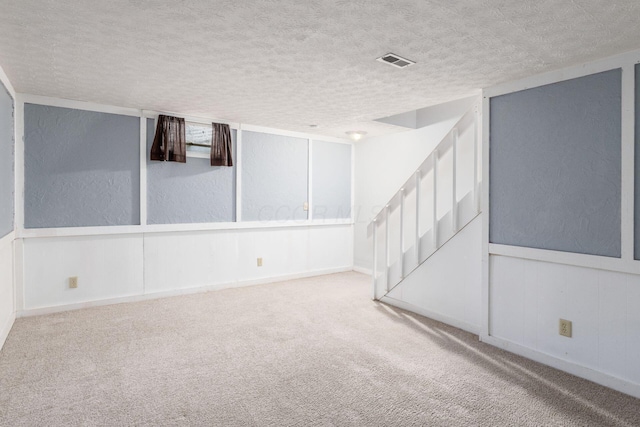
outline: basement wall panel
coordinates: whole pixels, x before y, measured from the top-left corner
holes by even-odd
[[[350,218],[351,212],[351,145],[313,140],[312,182],[313,200],[313,219],[327,219]]]
[[[26,103],[24,109],[25,158],[25,228],[79,227],[86,226],[139,225],[140,198],[139,159],[139,118],[135,117]]]
[[[614,257],[621,257],[621,69],[608,71],[490,98],[490,223],[489,230],[491,243]]]
[[[640,302],[640,277],[636,275],[501,256],[490,256],[490,267],[492,274],[490,281],[490,335],[612,376],[640,385],[640,365],[636,359],[640,351],[640,339],[637,334],[640,327],[640,313],[636,308]],[[558,335],[558,322],[560,318],[572,320],[573,324],[573,336],[569,338]]]
[[[308,201],[308,139],[248,131],[242,131],[242,221],[268,221],[305,220],[309,217],[304,209],[304,203]]]
[[[14,138],[14,103],[12,97],[0,81],[0,238],[12,232],[14,228],[14,189],[15,185],[14,172],[14,153],[15,149]]]
[[[12,326],[15,318],[15,306],[14,308],[15,293],[13,279],[14,271],[13,240],[11,236],[4,238],[0,238],[0,349],[1,349]]]
[[[211,167],[209,158],[188,157],[186,163],[154,161],[149,160],[149,155],[155,132],[153,119],[147,119],[147,194],[148,224],[165,224],[231,222],[235,221],[236,154],[236,130],[231,130],[232,136],[234,167]]]
[[[640,260],[640,64],[636,64],[634,69],[635,73],[635,124],[635,141],[634,162],[635,166],[634,171],[634,255],[634,260]]]

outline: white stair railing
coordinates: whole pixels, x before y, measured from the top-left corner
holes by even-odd
[[[368,234],[373,240],[373,299],[379,299],[392,289],[480,213],[480,196],[481,184],[479,158],[479,124],[478,109],[476,105],[460,119],[432,152],[371,222],[368,227]]]

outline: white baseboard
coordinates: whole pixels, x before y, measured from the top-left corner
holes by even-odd
[[[352,266],[319,270],[280,276],[275,276],[251,280],[225,283],[221,284],[151,293],[98,300],[69,304],[20,310],[17,314],[17,317],[26,317],[42,315],[87,308],[101,306],[131,302],[135,302],[168,297],[213,291],[224,289],[257,285],[304,278],[350,271],[354,270]]]
[[[352,270],[363,274],[370,275],[372,274],[372,270],[370,269],[357,266],[354,266]]]
[[[1,350],[12,328],[16,318],[16,313],[12,313],[0,330],[0,350]]]
[[[413,312],[422,316],[438,321],[463,330],[471,333],[477,335],[480,333],[480,326],[474,325],[468,323],[445,315],[421,308],[409,303],[385,296],[379,300],[382,302],[407,311]]]
[[[481,341],[507,351],[524,357],[596,383],[635,397],[640,399],[640,384],[633,383],[581,365],[546,354],[530,348],[519,345],[504,339],[493,336],[480,336]]]

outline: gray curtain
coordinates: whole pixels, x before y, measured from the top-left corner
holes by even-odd
[[[186,163],[186,147],[185,124],[184,118],[160,115],[158,121],[155,135],[150,155],[150,160],[170,161]]]
[[[233,166],[232,153],[232,144],[230,128],[228,124],[212,123],[212,138],[210,159],[211,161],[211,166]]]

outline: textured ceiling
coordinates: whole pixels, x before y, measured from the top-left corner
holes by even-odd
[[[343,137],[346,130],[367,130],[371,136],[400,129],[371,120],[478,93],[478,89],[536,73],[640,48],[640,5],[639,1],[481,0],[395,0],[377,1],[355,0],[241,0],[225,1],[197,0],[0,0],[0,63],[18,92],[97,102],[121,106],[208,116],[239,122]],[[418,62],[413,66],[401,70],[374,60],[389,51]],[[308,124],[318,124],[320,128],[311,130]]]

